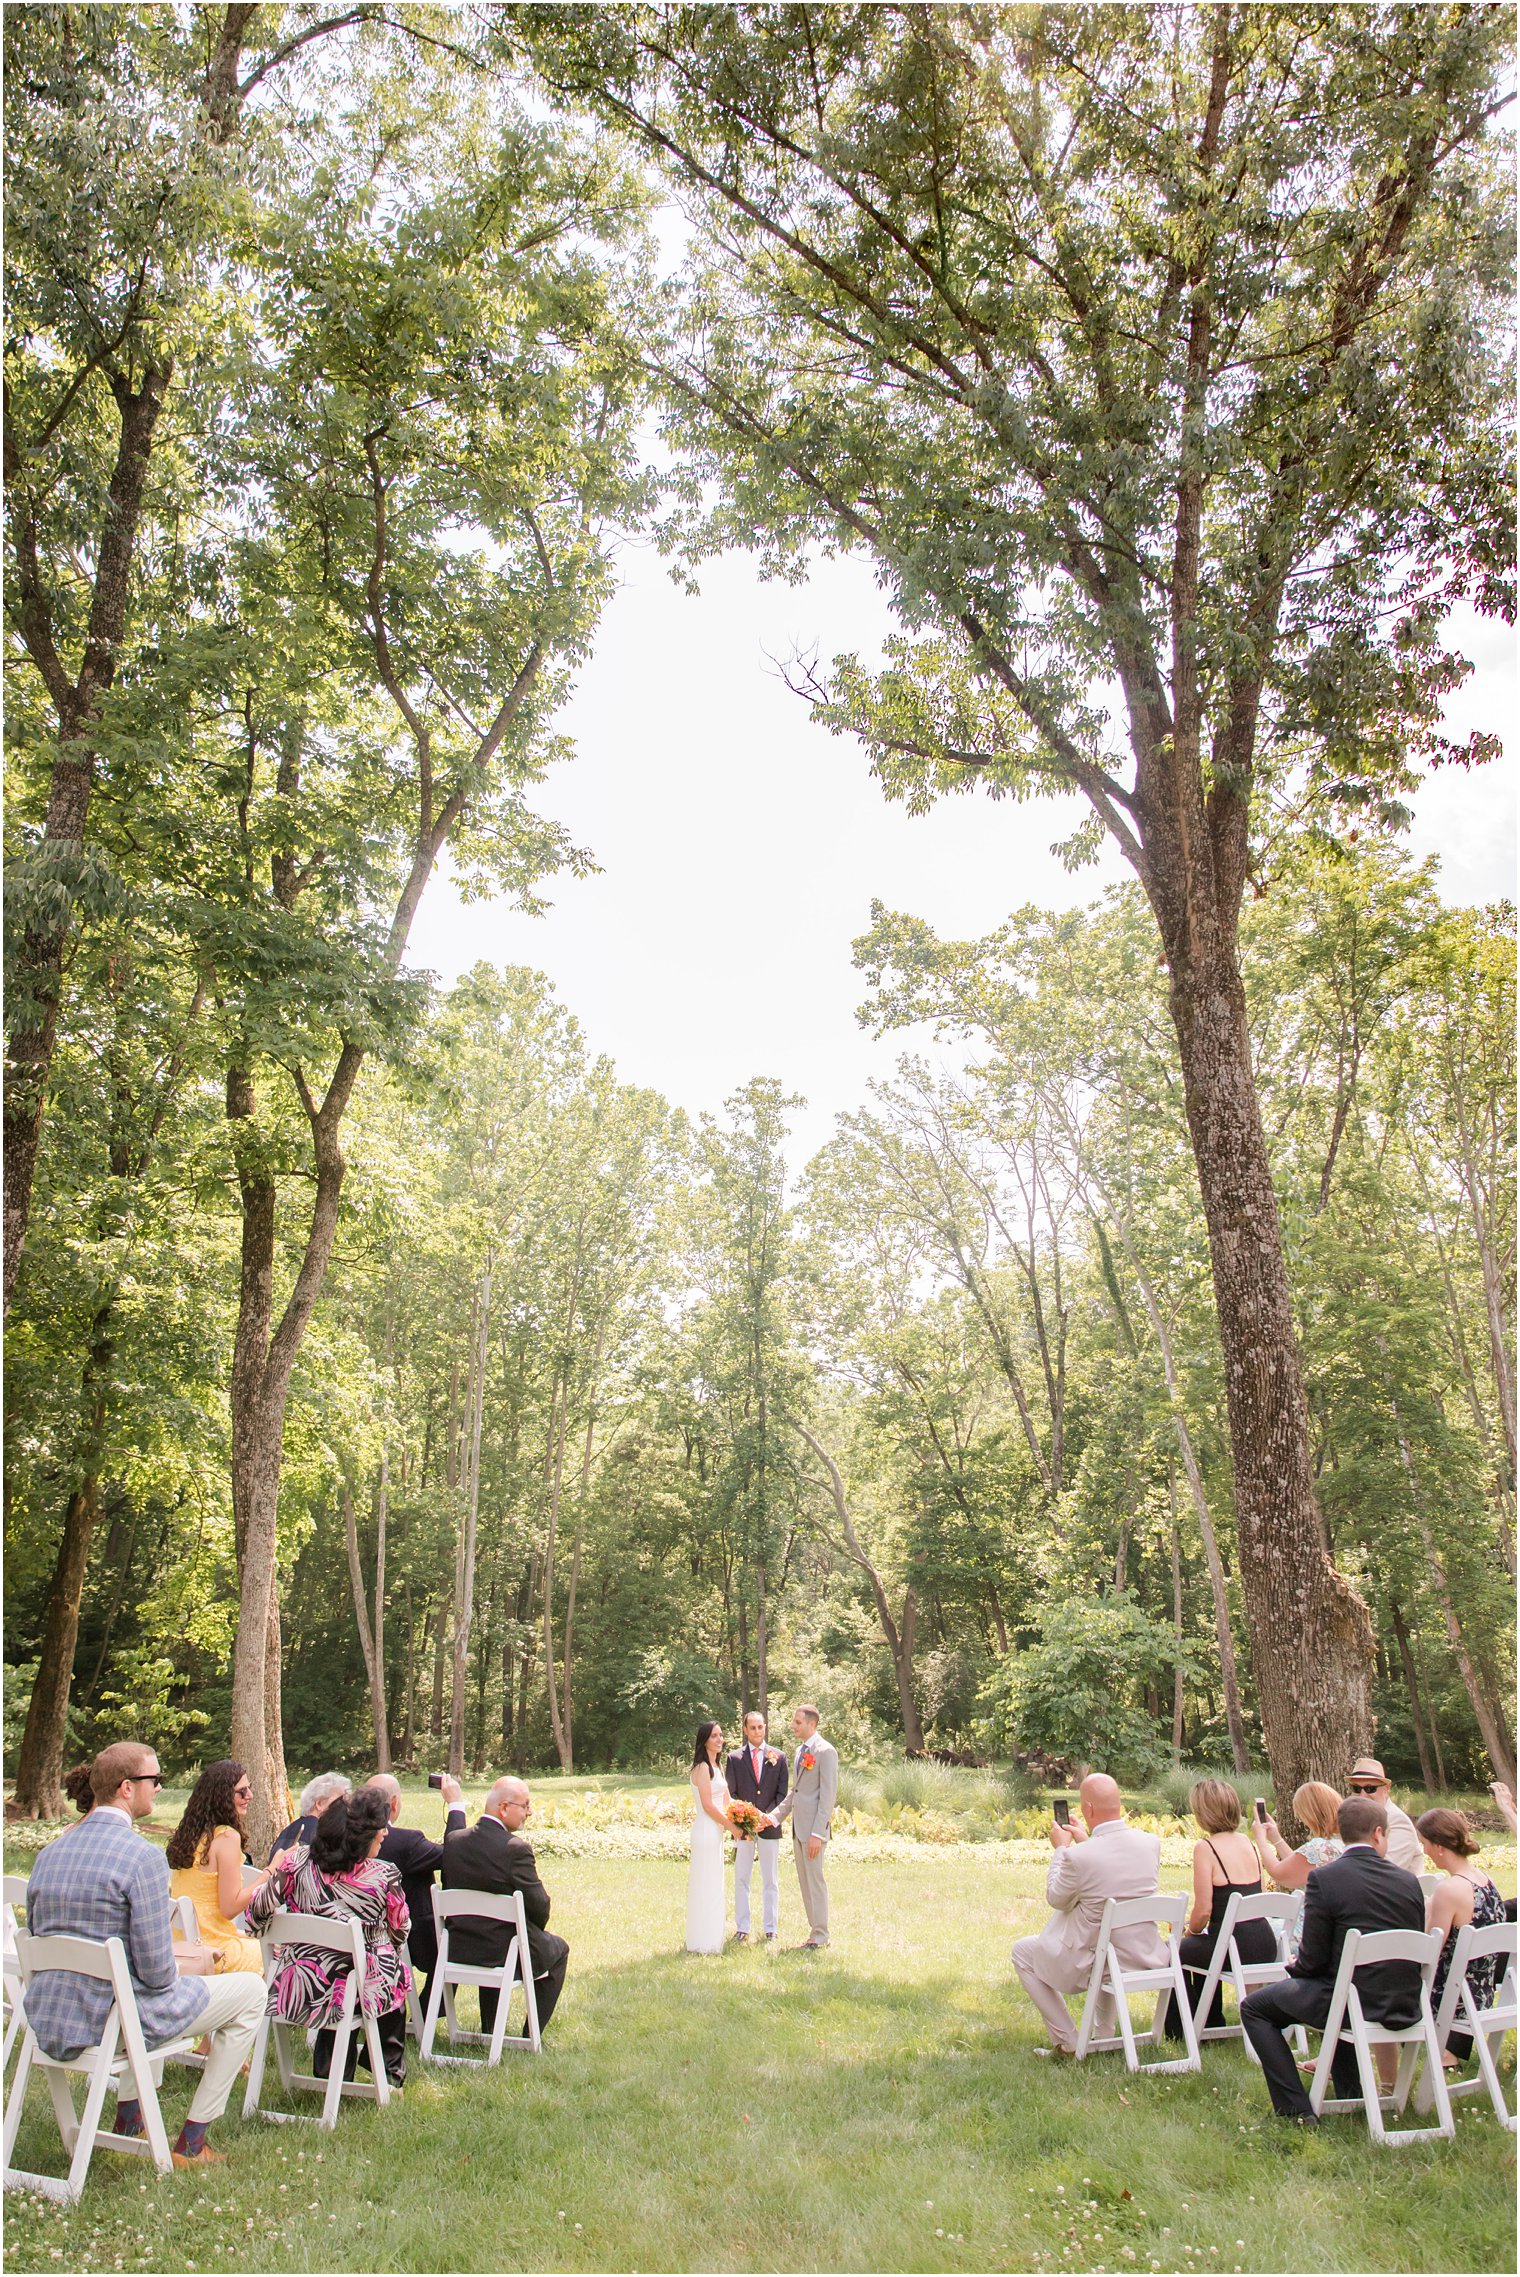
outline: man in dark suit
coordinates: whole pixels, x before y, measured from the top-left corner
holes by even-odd
[[[785,1752],[767,1745],[765,1719],[759,1711],[750,1711],[744,1718],[745,1744],[729,1753],[725,1777],[731,1799],[753,1803],[763,1812],[771,1812],[788,1791],[789,1773]],[[752,1870],[758,1853],[761,1871],[763,1928],[766,1942],[775,1942],[778,1929],[778,1871],[780,1826],[762,1826],[757,1840],[737,1840],[735,1863],[736,1942],[748,1942],[750,1931]]]
[[[528,1940],[540,2031],[546,2028],[563,1990],[569,1950],[566,1941],[547,1929],[551,1901],[537,1871],[533,1849],[521,1831],[532,1809],[528,1788],[519,1778],[503,1777],[492,1786],[474,1829],[445,1836],[440,1879],[445,1890],[471,1890],[509,1896],[521,1893],[528,1924]],[[513,1931],[507,1922],[465,1915],[451,1917],[449,1929],[451,1955],[472,1966],[496,1966],[504,1962]],[[494,2028],[498,1995],[493,1988],[480,1989],[481,2028],[488,2033]]]
[[[425,2006],[428,1980],[436,1963],[437,1947],[432,1901],[433,1879],[443,1860],[443,1843],[430,1840],[420,1829],[404,1827],[398,1823],[403,1795],[398,1782],[391,1774],[376,1773],[366,1784],[386,1797],[392,1821],[382,1841],[379,1856],[399,1869],[411,1922],[408,1944],[419,2001]],[[446,1810],[445,1837],[464,1831],[466,1824],[462,1787],[450,1776],[444,1776],[441,1789]]]
[[[1425,1907],[1419,1879],[1387,1858],[1387,1813],[1380,1799],[1354,1795],[1341,1802],[1337,1821],[1345,1848],[1340,1857],[1312,1871],[1307,1881],[1300,1947],[1285,1979],[1256,1988],[1240,2005],[1241,2023],[1266,2076],[1275,2113],[1308,2126],[1318,2124],[1286,2035],[1293,2025],[1324,2026],[1348,1931],[1425,1930]],[[1366,2019],[1398,2029],[1414,2023],[1419,2013],[1419,1970],[1415,1963],[1392,1962],[1357,1968],[1354,1980]],[[1337,2049],[1331,2074],[1336,2097],[1357,2097],[1360,2087],[1355,2051],[1347,2043]]]

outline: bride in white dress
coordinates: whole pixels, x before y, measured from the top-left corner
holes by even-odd
[[[729,1795],[722,1769],[723,1731],[717,1722],[705,1722],[698,1727],[695,1754],[690,1777],[698,1806],[693,1819],[687,1899],[685,1947],[690,1952],[720,1953],[724,1946],[726,1903],[724,1863]]]

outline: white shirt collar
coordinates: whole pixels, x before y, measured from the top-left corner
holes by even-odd
[[[112,1803],[97,1803],[94,1807],[94,1811],[98,1813],[110,1812],[122,1817],[129,1826],[135,1826],[135,1821],[131,1812],[118,1804]]]
[[[1089,1840],[1096,1839],[1109,1832],[1128,1829],[1126,1820],[1122,1816],[1115,1819],[1105,1820],[1089,1830]]]

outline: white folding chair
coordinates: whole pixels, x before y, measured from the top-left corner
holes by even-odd
[[[432,1895],[438,1942],[438,1960],[430,1980],[427,2014],[418,2054],[425,2060],[479,2063],[483,2059],[452,2055],[457,2041],[490,2042],[486,2065],[498,2064],[504,2047],[543,2052],[528,1941],[528,1927],[522,1893],[511,1895],[434,1887]],[[489,1966],[454,1961],[449,1950],[449,1919],[460,1915],[502,1921],[514,1930],[502,1963]],[[496,1989],[498,1997],[493,2033],[466,2030],[457,2024],[453,1993],[457,1985]],[[513,1986],[522,1985],[525,2002],[525,2032],[512,2037],[506,2030]],[[445,2014],[451,2055],[439,2059],[432,2054],[441,2007]]]
[[[1158,1895],[1105,1902],[1075,2053],[1079,2062],[1091,2053],[1123,2048],[1128,2070],[1155,2073],[1200,2070],[1201,2060],[1178,1947],[1189,1908],[1187,1897]],[[1154,1991],[1157,1995],[1155,2015],[1149,2038],[1156,2045],[1164,2037],[1168,1992],[1175,2001],[1187,2053],[1184,2058],[1140,2063],[1127,2000],[1132,1992]],[[1117,1930],[1146,1923],[1164,1930],[1168,1956],[1162,1966],[1145,1968],[1124,1968],[1112,1943]],[[1119,2025],[1119,2037],[1095,2037],[1096,2019],[1105,1994],[1113,1998]]]
[[[1287,1941],[1302,1907],[1302,1892],[1236,1892],[1230,1897],[1216,1944],[1193,2013],[1198,2042],[1236,2038],[1243,2040],[1248,2053],[1256,2060],[1239,2022],[1208,2027],[1203,2021],[1209,2015],[1216,1993],[1227,1972],[1239,2003],[1253,1987],[1280,1979],[1287,1970]],[[1240,1927],[1257,1920],[1270,1923],[1278,1950],[1271,1961],[1243,1963],[1238,1949],[1237,1934]],[[1308,2045],[1300,2029],[1300,2047]]]
[[[28,2024],[6,2106],[3,2131],[4,2187],[27,2189],[71,2205],[81,2198],[91,2159],[97,2147],[150,2157],[161,2174],[173,2172],[170,2148],[159,2107],[157,2090],[163,2064],[193,2046],[193,2038],[179,2038],[147,2049],[121,1939],[114,1936],[102,1942],[71,1936],[36,1937],[18,1930],[17,1947],[23,1992],[42,1971],[64,1970],[111,1983],[113,1998],[97,2045],[71,2060],[46,2057]],[[14,2169],[11,2162],[21,2122],[27,2085],[33,2068],[43,2071],[71,2167],[66,2181]],[[113,2090],[120,2101],[128,2081],[141,2110],[144,2135],[133,2138],[99,2127],[105,2096]],[[83,2114],[76,2112],[68,2075],[81,2073],[88,2082]]]
[[[375,2018],[363,2009],[361,1993],[365,1978],[366,1957],[361,1926],[356,1920],[278,1911],[271,1918],[262,1940],[266,1951],[266,1982],[272,1989],[282,1946],[294,1943],[339,1955],[347,1962],[340,2015],[335,2023],[328,2078],[295,2072],[291,2035],[306,2028],[289,2024],[267,2011],[253,2043],[243,2109],[245,2120],[256,2113],[273,2122],[310,2119],[311,2113],[260,2109],[268,2047],[272,2036],[282,2089],[287,2098],[296,2093],[317,2093],[325,2098],[317,2124],[328,2130],[335,2128],[341,2099],[344,2095],[388,2104],[391,2093]],[[345,2080],[348,2052],[355,2029],[361,2027],[372,2069],[369,2083]]]
[[[193,1901],[189,1896],[170,1898],[171,1938],[193,1944],[200,1942],[200,1928]]]
[[[16,1931],[25,1926],[27,1880],[23,1876],[4,1875],[3,1880],[3,1901],[0,1905],[0,1940],[3,1944],[3,1976],[4,2010],[3,2046],[0,2050],[0,2073],[7,2069],[24,2024],[21,1978],[16,1943]]]
[[[1466,2079],[1445,2078],[1448,2096],[1454,2097],[1487,2091],[1503,2126],[1516,2132],[1516,2116],[1509,2111],[1489,2041],[1520,2027],[1516,1981],[1517,1929],[1514,1923],[1506,1922],[1484,1928],[1468,1925],[1459,1932],[1435,2024],[1437,2045],[1444,2052],[1453,2031],[1470,2033],[1479,2068],[1475,2075]],[[1510,1966],[1491,2007],[1481,2010],[1474,2002],[1467,1981],[1468,1963],[1495,1954],[1508,1954]],[[1433,2076],[1428,2064],[1416,2089],[1415,2107],[1423,2116],[1433,2102]]]
[[[1363,2108],[1373,2140],[1381,2145],[1452,2137],[1454,2120],[1445,2080],[1429,1993],[1442,1942],[1441,1931],[1389,1931],[1369,1933],[1353,1929],[1346,1936],[1308,2097],[1314,2114]],[[1391,1962],[1413,1962],[1420,1968],[1419,2014],[1414,2025],[1397,2029],[1366,2019],[1353,1975],[1358,1968]],[[1421,2052],[1430,2068],[1430,2086],[1438,2118],[1435,2127],[1386,2129],[1384,2111],[1404,2112]],[[1361,2089],[1359,2097],[1330,2097],[1331,2070],[1337,2047],[1347,2040],[1355,2050]],[[1380,2090],[1372,2050],[1381,2045],[1401,2049],[1394,2087],[1386,2096]]]

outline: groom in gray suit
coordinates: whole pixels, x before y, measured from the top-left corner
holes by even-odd
[[[819,1713],[817,1707],[806,1703],[793,1711],[793,1729],[799,1743],[794,1758],[790,1791],[768,1816],[770,1823],[778,1825],[789,1815],[793,1817],[794,1853],[802,1899],[810,1930],[804,1949],[818,1949],[828,1945],[828,1898],[824,1865],[838,1783],[838,1758],[834,1747],[818,1733]]]

